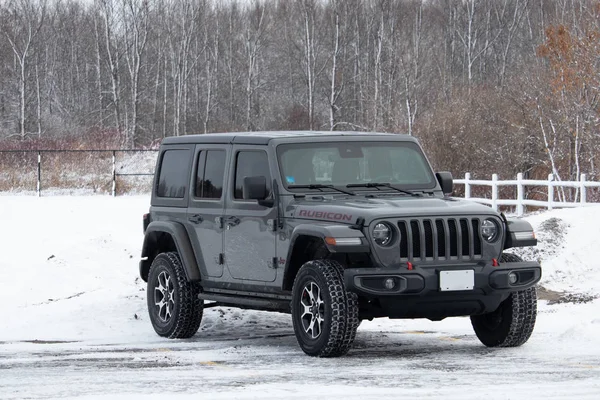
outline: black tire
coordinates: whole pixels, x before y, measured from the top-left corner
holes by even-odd
[[[485,314],[471,316],[471,322],[475,332],[480,341],[486,346],[491,347],[518,347],[525,343],[530,337],[534,329],[537,313],[537,294],[536,287],[532,287],[521,291],[511,293],[508,298],[501,303],[497,310],[493,312]],[[503,254],[499,262],[519,262],[523,259],[513,254]]]
[[[153,327],[157,334],[163,337],[178,339],[189,338],[195,335],[199,328],[203,313],[203,300],[198,298],[199,290],[198,284],[187,280],[183,267],[176,252],[160,253],[154,260],[149,271],[147,289],[147,302],[150,319]]]
[[[303,351],[310,356],[329,357],[336,357],[346,354],[353,344],[359,323],[358,314],[358,299],[356,294],[345,290],[343,282],[343,269],[340,263],[333,260],[314,260],[306,263],[301,267],[295,279],[292,291],[292,317],[295,334],[298,342]],[[305,313],[305,307],[310,306],[314,314]],[[319,293],[314,302],[309,292],[314,296]],[[319,319],[323,320],[320,324]]]

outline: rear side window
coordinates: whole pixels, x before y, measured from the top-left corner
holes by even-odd
[[[199,198],[210,199],[220,199],[222,195],[225,169],[225,151],[219,150],[210,150],[206,151],[202,151],[199,156],[195,193],[195,196]]]
[[[160,169],[157,190],[157,196],[167,198],[185,198],[186,184],[189,176],[188,168],[191,150],[168,150],[163,153]]]
[[[267,187],[269,193],[271,189],[271,180],[267,153],[263,151],[240,151],[237,155],[236,165],[235,188],[234,199],[243,199],[243,182],[245,177],[260,176],[266,177]]]

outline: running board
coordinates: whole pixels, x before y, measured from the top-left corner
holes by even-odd
[[[290,312],[290,301],[286,300],[260,298],[234,295],[226,295],[207,292],[203,292],[198,295],[199,299],[213,301],[218,304],[211,303],[209,307],[213,307],[217,305],[231,306],[235,307],[286,312]]]

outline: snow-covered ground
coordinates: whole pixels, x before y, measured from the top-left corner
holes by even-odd
[[[173,341],[157,337],[148,320],[145,303],[145,284],[136,276],[142,238],[142,215],[149,205],[149,197],[47,197],[1,196],[0,269],[0,399],[84,398],[88,399],[171,398],[245,399],[326,398],[444,398],[449,399],[600,398],[600,300],[587,301],[600,294],[600,208],[563,210],[541,213],[527,218],[535,225],[542,244],[527,256],[543,259],[544,287],[582,297],[586,302],[552,304],[540,301],[537,327],[530,341],[518,349],[486,349],[473,335],[468,318],[452,318],[441,322],[393,320],[363,321],[349,356],[337,359],[316,359],[304,355],[296,344],[289,315],[222,308],[206,309],[200,332],[190,340]]]

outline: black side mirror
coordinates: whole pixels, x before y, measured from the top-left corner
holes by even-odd
[[[249,177],[245,177],[243,181],[243,199],[246,200],[259,200],[257,201],[265,200],[268,195],[267,188],[267,182],[265,176],[253,176]]]
[[[452,174],[449,172],[437,172],[436,177],[440,185],[442,190],[445,195],[451,195],[453,191],[453,181]]]

